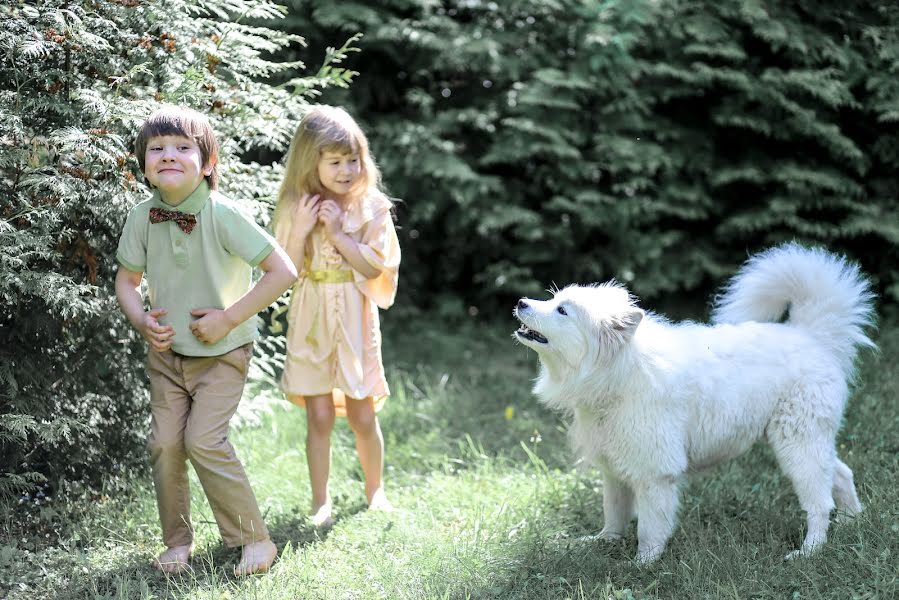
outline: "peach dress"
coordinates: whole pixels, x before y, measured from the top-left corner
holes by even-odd
[[[376,410],[380,410],[389,394],[381,353],[381,336],[378,308],[387,309],[393,304],[397,288],[400,250],[391,212],[391,202],[381,192],[375,192],[354,203],[343,213],[342,230],[359,244],[360,252],[367,262],[382,271],[378,277],[369,279],[353,269],[324,234],[321,224],[316,225],[307,240],[305,269],[298,265],[300,276],[293,290],[287,317],[287,352],[281,383],[282,389],[291,401],[305,407],[305,395],[332,394],[337,414],[345,417],[347,399],[373,398]],[[285,246],[291,223],[285,218],[276,228],[276,239]]]

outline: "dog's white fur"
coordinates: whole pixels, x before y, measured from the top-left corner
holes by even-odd
[[[687,474],[739,455],[763,437],[769,443],[807,514],[807,534],[800,548],[786,557],[808,554],[826,541],[829,516],[834,507],[851,516],[861,511],[851,471],[837,456],[835,442],[854,373],[854,361],[859,347],[875,347],[864,331],[873,324],[873,294],[856,265],[825,251],[789,243],[750,258],[720,296],[714,308],[714,324],[673,323],[638,308],[630,293],[618,283],[566,287],[545,301],[522,298],[514,312],[523,325],[515,337],[538,353],[541,368],[533,391],[542,402],[571,416],[570,434],[576,451],[603,473],[604,526],[598,536],[609,540],[622,537],[630,520],[637,516],[638,562],[651,562],[661,555],[675,526],[680,485]]]

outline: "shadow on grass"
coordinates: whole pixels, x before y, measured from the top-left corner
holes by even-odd
[[[333,523],[331,527],[319,528],[313,526],[307,515],[297,513],[269,516],[266,519],[271,540],[277,546],[279,558],[289,544],[295,551],[300,551],[315,544],[325,542],[333,529],[343,521],[365,510],[365,504],[357,503],[334,513]],[[206,551],[203,561],[210,571],[215,570],[226,576],[221,578],[230,581],[241,581],[244,579],[233,576],[233,568],[240,559],[240,548],[227,548],[224,544],[220,543]]]
[[[602,522],[602,496],[587,485],[578,485],[554,497],[548,494],[541,517],[504,546],[502,568],[492,573],[490,582],[465,590],[474,599],[496,598],[505,600],[547,598],[783,598],[794,597],[847,598],[870,589],[895,591],[895,576],[879,564],[893,555],[882,547],[896,542],[877,541],[871,533],[885,531],[884,523],[869,524],[870,517],[883,517],[881,508],[843,522],[832,520],[828,541],[816,555],[788,562],[783,557],[801,543],[805,528],[804,514],[784,481],[775,473],[763,473],[762,498],[755,492],[744,497],[734,492],[749,479],[745,469],[758,470],[758,463],[766,463],[769,457],[763,452],[759,457],[746,457],[721,470],[720,481],[695,482],[684,491],[679,521],[663,556],[655,564],[639,565],[634,561],[637,549],[636,521],[632,522],[622,540],[584,539],[598,532]],[[864,562],[859,553],[864,548],[880,560]],[[874,573],[869,582],[859,576],[859,571]]]
[[[199,590],[212,590],[239,586],[248,578],[235,576],[233,570],[240,560],[241,552],[240,547],[230,548],[220,541],[194,554],[186,571],[174,574],[164,574],[151,566],[152,556],[146,556],[118,564],[116,568],[95,571],[73,578],[72,585],[47,596],[48,600],[70,600],[75,597],[127,598],[154,597],[176,597]],[[300,552],[326,540],[333,528],[320,529],[311,525],[308,516],[298,513],[267,516],[269,533],[278,550],[275,567],[289,545],[294,552]],[[366,505],[359,503],[348,507],[335,514],[334,526],[364,510]]]

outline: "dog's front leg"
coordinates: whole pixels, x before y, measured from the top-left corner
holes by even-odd
[[[679,499],[679,488],[677,480],[672,477],[664,477],[642,484],[636,491],[637,516],[638,520],[638,549],[636,559],[638,563],[645,564],[655,561],[663,552],[675,526]]]
[[[634,494],[632,488],[607,470],[603,468],[603,499],[604,525],[598,536],[600,539],[616,540],[623,537],[630,521],[634,516]]]

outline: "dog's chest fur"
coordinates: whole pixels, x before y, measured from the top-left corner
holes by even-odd
[[[664,415],[651,415],[662,410],[643,406],[638,410],[623,403],[609,406],[599,414],[593,406],[578,407],[574,412],[569,434],[574,449],[588,464],[600,466],[613,472],[621,479],[629,481],[644,481],[662,477],[676,477],[687,471],[688,461],[684,441],[680,433],[684,428],[676,426],[684,417],[668,412]],[[668,419],[666,427],[655,427],[651,424],[661,422],[659,417]]]

